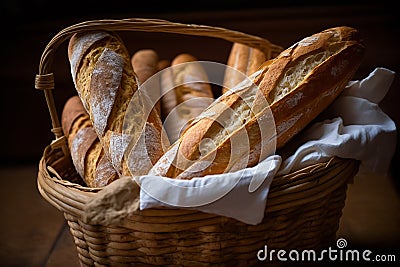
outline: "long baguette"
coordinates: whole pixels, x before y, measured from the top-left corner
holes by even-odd
[[[171,68],[165,70],[161,76],[161,84],[163,113],[165,117],[164,124],[165,129],[169,137],[170,142],[174,143],[185,129],[189,121],[196,117],[213,102],[214,98],[211,86],[208,82],[209,80],[206,72],[202,65],[197,60],[192,54],[183,53],[178,55],[171,61]]]
[[[239,43],[233,43],[228,59],[223,83],[222,93],[225,93],[243,80],[243,75],[249,76],[259,69],[259,67],[267,60],[265,53],[258,49],[250,47],[246,45]]]
[[[105,186],[119,178],[117,173],[104,153],[103,148],[90,120],[89,116],[84,108],[80,99],[78,96],[72,96],[67,101],[64,106],[61,117],[64,134],[67,138],[73,164],[78,173],[87,186],[96,188]]]
[[[341,92],[353,76],[361,63],[364,52],[364,46],[359,33],[355,28],[343,26],[328,29],[305,38],[282,52],[274,60],[265,62],[251,78],[258,87],[241,84],[232,92],[228,92],[215,101],[211,106],[190,125],[182,136],[153,167],[150,173],[170,177],[182,179],[189,179],[206,175],[233,171],[244,166],[253,166],[268,155],[276,152],[273,147],[280,148],[298,133],[329,105]],[[271,134],[264,136],[262,131],[273,132],[273,129],[267,129],[260,122],[269,120],[269,112],[274,117],[276,133],[275,139],[271,139]],[[245,142],[247,148],[241,149],[241,142]],[[230,149],[240,146],[235,152]],[[246,135],[247,141],[242,137]]]
[[[152,49],[140,49],[134,53],[131,59],[131,63],[135,73],[138,77],[139,83],[143,84],[151,77],[158,72],[158,67],[159,57],[156,51]],[[161,91],[159,81],[156,82],[152,82],[151,85],[146,88],[148,92],[146,92],[155,104],[156,111],[161,118],[161,104],[159,100],[161,96]]]
[[[94,31],[90,32],[78,33],[72,36],[69,42],[68,49],[72,77],[79,96],[88,114],[107,156],[119,174],[125,176],[146,174],[154,163],[160,158],[164,151],[164,147],[169,145],[168,140],[163,132],[161,120],[153,106],[148,112],[144,112],[141,104],[146,102],[142,92],[138,92],[138,83],[131,62],[131,58],[123,42],[117,34],[104,31]],[[137,112],[130,110],[131,102],[134,98],[139,103]]]

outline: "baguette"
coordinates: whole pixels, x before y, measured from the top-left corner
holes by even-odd
[[[70,150],[72,161],[78,173],[87,186],[96,188],[103,187],[109,184],[113,181],[119,178],[117,173],[110,162],[105,155],[99,139],[93,127],[88,114],[84,108],[80,99],[78,96],[72,96],[66,102],[63,109],[61,118],[64,135],[67,137],[68,146]]]
[[[104,31],[94,31],[74,34],[69,41],[68,48],[68,57],[70,62],[72,77],[79,96],[85,108],[89,115],[95,131],[108,158],[120,176],[141,175],[146,174],[154,163],[159,159],[164,152],[164,148],[169,145],[168,140],[163,132],[161,120],[154,107],[145,107],[147,96],[138,90],[138,79],[134,72],[131,62],[131,58],[123,42],[117,34]],[[132,100],[136,101],[133,106],[135,113],[132,108]]]
[[[149,49],[141,49],[134,53],[131,59],[131,63],[135,73],[138,79],[140,84],[142,84],[155,74],[158,72],[158,67],[159,57],[156,51]],[[151,88],[146,92],[149,96],[151,100],[155,102],[155,108],[161,118],[161,112],[160,101],[161,93],[159,85],[159,81],[151,83]]]
[[[167,69],[161,73],[161,83],[162,101],[164,120],[164,126],[171,143],[176,141],[185,129],[189,121],[197,116],[214,101],[211,85],[208,82],[207,74],[202,65],[197,62],[197,58],[187,53],[183,53],[176,56],[171,63],[171,68]]]
[[[250,47],[246,45],[239,43],[233,43],[228,59],[227,64],[228,67],[226,68],[223,82],[222,93],[226,93],[229,89],[235,86],[243,80],[243,75],[249,76],[255,72],[267,59],[265,53],[258,49]]]
[[[206,175],[234,171],[240,168],[254,166],[261,160],[275,152],[275,148],[281,148],[329,105],[339,95],[355,73],[362,61],[365,48],[357,30],[350,27],[343,26],[328,29],[305,38],[280,53],[278,57],[263,64],[254,74],[251,78],[257,87],[241,83],[232,91],[222,95],[191,124],[180,138],[153,167],[149,173],[181,179],[189,179]],[[265,121],[271,120],[271,115],[275,124],[275,129],[266,127]]]
[[[163,60],[159,60],[159,62],[157,64],[158,71],[160,71],[166,68],[171,66],[171,62],[170,61],[166,59],[161,59]]]

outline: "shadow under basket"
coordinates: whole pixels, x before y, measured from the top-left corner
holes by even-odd
[[[67,181],[78,175],[69,156],[65,156],[60,149],[53,149],[48,145],[40,162],[38,177],[38,185],[41,195],[50,203],[64,213],[74,239],[81,266],[122,266],[126,265],[145,266],[153,265],[172,266],[232,266],[281,265],[276,258],[260,261],[256,254],[267,245],[269,250],[290,249],[302,250],[307,249],[321,250],[335,245],[336,235],[346,198],[347,186],[358,170],[358,161],[349,159],[333,158],[326,162],[314,164],[295,172],[286,175],[274,177],[270,188],[264,218],[259,225],[249,225],[230,218],[191,210],[177,209],[149,209],[136,212],[116,225],[93,225],[83,222],[84,206],[99,189],[88,188]]]
[[[60,31],[49,43],[43,52],[35,82],[35,88],[44,91],[50,114],[55,140],[46,147],[39,164],[38,188],[43,198],[64,214],[75,242],[81,266],[152,266],[232,266],[283,265],[276,258],[260,261],[259,252],[267,246],[269,250],[310,249],[319,250],[335,244],[337,231],[345,202],[348,185],[358,171],[359,161],[334,157],[326,162],[313,164],[298,171],[286,175],[274,177],[269,192],[264,217],[261,223],[254,225],[249,225],[234,219],[193,210],[161,208],[137,211],[116,224],[110,225],[93,225],[84,222],[84,206],[101,190],[82,186],[73,182],[78,176],[69,154],[66,139],[63,135],[53,97],[54,79],[51,68],[54,52],[61,43],[69,39],[74,33],[91,30],[153,31],[221,38],[231,42],[238,42],[263,50],[269,59],[274,57],[283,49],[262,38],[225,29],[200,25],[174,23],[161,20],[137,19],[90,21],[77,24]]]

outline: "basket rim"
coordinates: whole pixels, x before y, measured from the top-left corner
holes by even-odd
[[[85,21],[63,29],[53,37],[46,47],[42,55],[39,67],[39,72],[35,80],[35,88],[43,90],[50,114],[55,140],[45,148],[42,158],[40,159],[37,183],[41,195],[54,206],[62,211],[82,217],[84,206],[96,193],[102,190],[102,188],[91,188],[70,182],[63,178],[53,167],[54,161],[49,159],[57,150],[64,156],[58,156],[57,161],[64,162],[69,156],[69,151],[65,136],[63,134],[52,92],[54,88],[54,78],[51,70],[54,53],[61,43],[67,40],[75,33],[91,30],[134,31],[166,32],[182,34],[221,38],[233,42],[239,42],[243,38],[242,43],[255,47],[267,46],[271,51],[280,52],[283,48],[272,43],[266,39],[227,29],[213,26],[177,23],[164,20],[154,19],[131,18],[131,19]],[[273,178],[267,202],[266,212],[289,208],[297,203],[303,204],[321,197],[346,183],[351,176],[355,173],[358,166],[355,160],[333,157],[325,162],[316,163],[294,172]],[[167,210],[179,210],[179,212],[187,212],[186,210],[173,208]],[[345,175],[339,175],[341,170],[346,171]],[[288,199],[285,201],[278,201],[284,197]],[[309,196],[303,197],[308,192]],[[148,211],[140,211],[147,213]]]
[[[337,157],[333,157],[324,162],[314,163],[291,173],[277,176],[273,178],[268,195],[265,213],[277,211],[294,207],[297,205],[302,205],[315,200],[321,198],[342,186],[351,182],[353,177],[358,171],[359,161],[352,159],[346,159]],[[60,180],[61,175],[55,173],[48,168],[51,163],[48,163],[49,156],[60,148],[53,149],[49,144],[45,149],[42,157],[39,163],[39,170],[37,180],[37,184],[41,195],[51,204],[61,211],[73,214],[78,217],[83,218],[85,204],[90,201],[93,196],[104,188],[93,188],[82,186],[64,179]],[[210,216],[203,212],[173,207],[175,208],[151,208],[139,211],[135,214],[147,213],[151,214],[153,209],[158,215],[160,211],[175,212],[175,214],[202,213],[206,216]],[[60,160],[67,160],[69,155],[65,156],[61,156]],[[223,216],[215,215],[218,218]]]
[[[56,137],[52,143],[46,146],[39,162],[39,169],[37,177],[37,185],[40,193],[45,200],[63,213],[75,241],[80,262],[84,265],[92,265],[96,263],[108,265],[113,260],[127,262],[138,254],[128,255],[130,238],[138,237],[141,241],[154,238],[154,234],[180,240],[188,233],[192,234],[192,230],[196,229],[205,234],[212,233],[224,235],[230,231],[246,237],[246,243],[238,244],[237,240],[229,240],[229,246],[246,246],[245,252],[251,249],[256,251],[264,245],[266,238],[275,238],[277,243],[291,242],[291,237],[298,235],[297,230],[300,224],[297,220],[292,224],[288,226],[287,219],[294,212],[295,219],[307,217],[304,221],[305,228],[315,231],[316,225],[313,219],[325,222],[322,231],[329,232],[329,238],[334,235],[336,225],[344,202],[347,185],[358,171],[358,160],[333,157],[323,162],[317,162],[293,172],[273,177],[264,214],[264,220],[259,225],[247,227],[245,223],[226,217],[192,209],[159,207],[136,211],[114,225],[93,225],[85,221],[85,205],[98,193],[104,189],[84,186],[68,181],[62,173],[57,171],[60,166],[73,167],[66,142],[59,125],[51,90],[54,85],[53,76],[46,60],[50,61],[58,40],[50,46],[46,48],[39,75],[37,81],[44,91],[53,125],[52,130]],[[160,247],[145,247],[141,247],[140,258],[144,251],[150,255],[159,255],[160,251],[155,254],[150,254]],[[104,254],[104,245],[110,242],[115,246],[119,246],[119,242],[124,243],[121,250],[116,249],[112,246]],[[271,223],[277,228],[269,229],[267,223],[269,213],[277,219]],[[225,249],[221,244],[225,237],[217,236],[216,245],[218,249]],[[246,235],[238,231],[236,226],[246,226]],[[109,236],[117,236],[122,233],[124,237],[117,240],[108,240]],[[283,235],[278,231],[286,227],[291,232],[287,235]],[[310,239],[314,237],[307,232],[303,237]],[[318,232],[318,238],[322,238],[324,243],[326,237]],[[269,235],[260,234],[268,231],[275,232]],[[85,28],[85,23],[77,24]],[[183,259],[187,261],[194,262],[193,259]],[[326,225],[326,216],[330,222]],[[152,246],[158,240],[152,240]],[[324,210],[329,204],[329,211]],[[116,21],[106,21],[111,24]],[[66,38],[64,34],[59,38]],[[256,240],[247,241],[251,238]],[[219,263],[223,260],[218,258]]]

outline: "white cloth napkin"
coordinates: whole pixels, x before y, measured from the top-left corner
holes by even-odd
[[[396,127],[392,119],[383,112],[378,105],[387,93],[394,78],[395,73],[385,68],[376,68],[369,76],[360,81],[351,81],[343,92],[325,112],[320,116],[321,121],[313,124],[294,140],[291,146],[298,147],[294,154],[283,160],[282,166],[277,174],[285,174],[304,167],[314,162],[320,162],[335,156],[360,160],[359,174],[370,172],[386,174],[396,147]]]
[[[233,218],[248,224],[256,225],[261,222],[263,218],[270,185],[275,175],[288,173],[313,163],[323,161],[333,156],[356,159],[361,161],[360,171],[387,172],[396,144],[396,128],[394,122],[377,106],[389,89],[394,77],[395,73],[385,68],[376,68],[370,75],[361,81],[351,81],[345,90],[321,116],[321,121],[313,124],[306,130],[297,136],[295,141],[290,144],[298,147],[292,155],[285,156],[283,161],[281,155],[276,155],[269,157],[254,167],[231,173],[203,177],[190,180],[179,180],[153,176],[140,176],[135,179],[140,185],[140,209],[159,207],[178,207],[197,210]]]
[[[189,180],[180,180],[156,176],[143,176],[137,177],[136,181],[140,184],[140,210],[155,207],[182,207],[188,209],[192,209],[234,218],[249,224],[255,224],[261,222],[265,211],[266,200],[272,180],[281,163],[281,157],[277,155],[268,158],[261,162],[256,167],[248,168],[236,172],[202,177]]]

